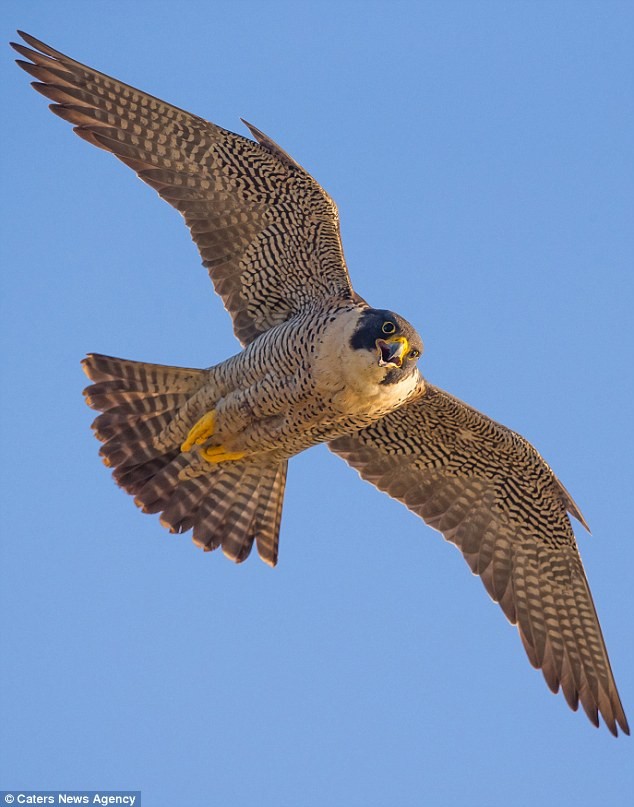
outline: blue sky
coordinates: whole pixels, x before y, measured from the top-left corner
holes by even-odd
[[[407,805],[622,805],[633,793],[632,740],[596,730],[551,693],[526,659],[518,637],[454,548],[400,505],[372,488],[322,446],[291,461],[278,566],[273,572],[253,556],[242,567],[195,549],[188,536],[172,537],[119,491],[98,459],[79,361],[89,350],[161,363],[206,366],[236,352],[229,319],[213,291],[180,217],[114,159],[81,142],[30,87],[7,50],[0,66],[4,97],[2,233],[2,554],[1,787],[141,789],[146,807],[215,804],[312,807]],[[356,289],[374,305],[395,309],[418,326],[427,347],[421,366],[427,378],[530,438],[572,492],[594,533],[576,532],[626,710],[634,719],[634,542],[631,535],[632,459],[632,330],[634,183],[633,6],[617,2],[189,3],[5,2],[0,13],[5,42],[20,27],[83,62],[236,131],[243,116],[273,137],[323,184],[339,204],[346,255]]]

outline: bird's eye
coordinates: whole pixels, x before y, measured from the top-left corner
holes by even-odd
[[[409,356],[411,359],[415,359],[419,358],[420,354],[420,350],[414,349],[410,351]]]
[[[390,321],[387,321],[383,323],[382,328],[382,332],[386,334],[391,334],[395,332],[396,331],[396,327],[394,323]]]

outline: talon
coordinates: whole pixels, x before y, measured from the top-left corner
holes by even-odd
[[[226,461],[234,461],[239,460],[246,456],[246,452],[229,452],[222,446],[215,446],[201,451],[199,455],[209,462],[214,464]]]
[[[193,446],[202,444],[212,436],[215,429],[216,421],[215,410],[211,410],[201,417],[189,432],[186,439],[181,446],[181,451],[184,452],[190,451]]]

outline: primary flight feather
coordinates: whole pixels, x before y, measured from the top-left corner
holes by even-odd
[[[12,44],[25,59],[17,63],[35,78],[34,88],[54,102],[50,108],[88,142],[113,153],[182,214],[232,321],[243,351],[205,370],[154,365],[90,353],[82,364],[93,384],[86,389],[87,404],[101,412],[93,424],[105,463],[143,511],[161,514],[161,523],[175,533],[192,530],[194,542],[208,551],[220,547],[233,561],[244,561],[255,544],[262,559],[275,566],[288,458],[323,441],[374,485],[400,501],[456,545],[510,621],[516,624],[531,664],[541,669],[552,691],[561,690],[573,710],[580,703],[595,726],[600,713],[612,733],[629,732],[568,514],[585,523],[573,500],[538,453],[525,439],[425,381],[417,367],[423,344],[416,330],[395,312],[370,307],[352,288],[343,254],[336,206],[326,192],[282,149],[254,126],[246,124],[257,142],[228,131],[85,66],[24,33],[19,34],[28,45]]]

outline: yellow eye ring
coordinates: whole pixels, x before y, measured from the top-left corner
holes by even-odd
[[[412,349],[414,350],[410,351],[409,356],[412,359],[416,359],[420,357],[420,351],[416,349]]]
[[[382,328],[382,332],[386,334],[392,334],[396,331],[396,327],[394,323],[390,321],[387,321],[383,323]]]

